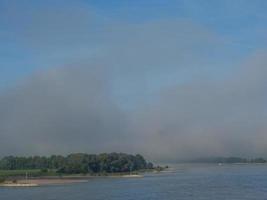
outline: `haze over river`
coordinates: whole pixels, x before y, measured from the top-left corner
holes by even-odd
[[[86,183],[82,183],[67,185],[46,186],[33,188],[0,188],[0,199],[3,200],[66,200],[133,200],[140,199],[149,200],[153,199],[158,200],[223,200],[250,200],[254,199],[256,200],[267,199],[267,165],[263,164],[225,165],[202,165],[198,164],[190,165],[183,165],[181,164],[174,167],[167,172],[163,172],[158,174],[147,174],[142,178],[95,178],[91,179]]]

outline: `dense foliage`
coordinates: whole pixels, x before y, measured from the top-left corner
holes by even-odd
[[[0,160],[0,170],[13,170],[36,169],[42,169],[44,172],[48,169],[53,169],[60,173],[74,174],[83,173],[109,173],[124,172],[128,172],[146,169],[153,169],[153,163],[147,163],[145,159],[139,154],[135,155],[131,155],[122,153],[115,153],[105,154],[107,153],[97,155],[77,153],[78,154],[71,154],[65,157],[63,156],[54,155],[49,157],[42,157],[38,156],[30,157],[17,157],[11,156],[5,157]]]

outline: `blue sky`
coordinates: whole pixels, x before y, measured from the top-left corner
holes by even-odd
[[[110,40],[115,40],[111,37],[117,37],[121,29],[133,29],[139,25],[144,26],[151,23],[166,23],[178,20],[187,21],[214,35],[224,42],[223,46],[215,48],[221,52],[211,56],[219,56],[218,60],[225,65],[218,65],[216,70],[209,70],[205,69],[202,74],[212,75],[219,73],[228,73],[236,63],[241,62],[249,55],[266,48],[266,44],[267,14],[266,15],[267,2],[263,0],[252,1],[246,0],[224,1],[204,0],[200,1],[194,0],[169,0],[171,1],[157,0],[152,1],[146,0],[133,0],[135,1],[120,0],[108,1],[104,0],[60,1],[29,1],[25,2],[17,1],[8,1],[2,0],[0,3],[0,53],[1,58],[0,75],[0,88],[3,89],[15,85],[18,80],[25,79],[34,72],[41,70],[62,66],[78,62],[85,59],[96,59],[104,55],[106,44],[116,46],[116,44],[110,44]],[[193,74],[198,74],[203,71],[192,69],[182,71],[181,80]],[[70,45],[75,49],[71,51],[65,40],[72,41]],[[73,8],[74,15],[64,21],[64,16],[70,16]],[[161,85],[160,81],[155,80],[151,85]],[[128,37],[126,33],[119,37]],[[62,16],[56,14],[56,12],[63,13]],[[207,56],[211,55],[214,51],[210,51]],[[109,32],[115,26],[116,30]],[[77,34],[73,29],[78,28]],[[211,58],[209,63],[214,63]],[[63,23],[62,27],[57,25]],[[43,31],[43,35],[38,30]],[[167,79],[163,77],[158,79]],[[168,75],[172,76],[173,72]],[[80,10],[82,14],[79,16]]]

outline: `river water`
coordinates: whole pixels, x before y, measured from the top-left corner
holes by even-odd
[[[267,165],[254,165],[250,164],[246,165],[181,165],[174,166],[171,170],[157,174],[147,174],[142,178],[98,178],[90,179],[87,183],[83,183],[67,185],[47,186],[34,188],[0,188],[0,200],[89,200],[135,200],[139,199],[144,200],[229,200],[259,200],[267,199]]]

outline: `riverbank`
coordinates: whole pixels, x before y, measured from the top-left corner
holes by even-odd
[[[75,175],[59,176],[61,177],[56,176],[36,177],[25,180],[25,178],[19,177],[12,177],[0,184],[0,187],[34,187],[52,185],[62,185],[69,184],[84,183],[89,181],[90,179],[95,178],[142,178],[145,176],[142,174],[131,174],[117,175],[113,174],[111,175],[100,176],[88,175]]]
[[[145,173],[157,173],[163,170],[165,168],[156,168],[152,169],[147,169],[130,172],[114,173],[106,173],[84,174],[62,174],[56,173],[53,169],[47,172],[43,172],[40,170],[4,170],[0,171],[0,175],[2,175],[0,182],[0,187],[34,187],[48,185],[52,185],[73,184],[87,182],[91,179],[96,178],[143,178]]]
[[[16,182],[15,183],[11,181],[7,181],[1,184],[0,185],[0,186],[5,187],[35,187],[49,185],[61,185],[79,183],[83,183],[89,181],[87,180],[69,179],[53,178],[55,179],[49,178],[50,179],[38,178],[39,179],[35,178],[37,179],[23,180],[16,180]]]

